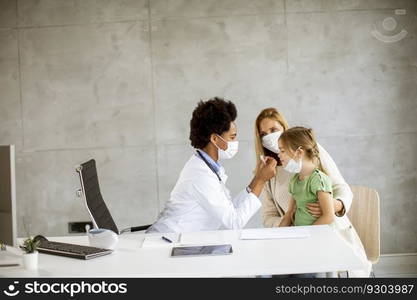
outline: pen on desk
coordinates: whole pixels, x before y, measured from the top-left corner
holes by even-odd
[[[170,243],[172,243],[172,240],[171,240],[164,236],[162,236],[162,239]]]

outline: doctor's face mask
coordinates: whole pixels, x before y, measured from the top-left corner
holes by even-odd
[[[227,143],[227,147],[226,150],[221,149],[221,148],[214,143],[213,143],[218,149],[218,155],[219,159],[230,159],[234,157],[237,154],[238,150],[239,142],[237,141],[225,141],[220,135],[216,134],[217,136],[225,142]]]

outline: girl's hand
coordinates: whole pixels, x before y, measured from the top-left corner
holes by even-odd
[[[287,211],[281,220],[279,227],[281,227],[292,226],[294,215],[296,208],[296,204],[294,199],[291,195],[289,202],[288,209]]]

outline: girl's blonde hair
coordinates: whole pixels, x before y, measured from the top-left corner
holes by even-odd
[[[263,147],[261,138],[259,132],[259,127],[261,122],[265,119],[270,119],[279,123],[283,127],[284,131],[288,129],[289,126],[285,118],[277,109],[273,108],[266,108],[260,112],[256,119],[255,124],[255,142],[256,164],[256,171],[260,167],[261,163],[260,155],[266,156],[270,156],[276,159],[279,165],[281,165],[280,159],[277,154]]]
[[[298,126],[289,129],[282,133],[279,139],[284,147],[291,153],[293,153],[299,148],[303,149],[307,157],[313,161],[321,171],[327,174],[327,172],[324,168],[321,162],[319,150],[316,139],[314,131],[310,128],[300,127],[302,126]]]

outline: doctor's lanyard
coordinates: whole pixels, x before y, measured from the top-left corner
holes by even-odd
[[[213,171],[218,178],[220,182],[222,182],[221,177],[219,175],[209,163],[200,152],[198,149],[197,152],[200,157],[206,164],[210,169],[212,171]]]

